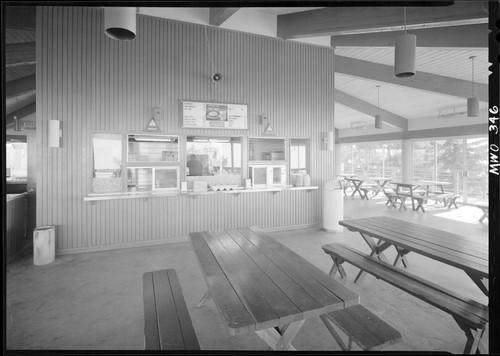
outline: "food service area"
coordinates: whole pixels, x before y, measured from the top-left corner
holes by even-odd
[[[389,6],[349,7],[346,2],[325,7],[152,7],[140,2],[129,7],[60,6],[3,4],[5,44],[6,157],[4,262],[5,266],[4,351],[26,350],[163,350],[167,352],[224,350],[265,352],[270,350],[486,353],[500,350],[492,334],[498,326],[489,322],[489,283],[490,269],[489,234],[498,223],[498,177],[489,162],[491,126],[496,124],[497,104],[489,102],[490,26],[498,14],[498,2],[479,1],[403,2]]]

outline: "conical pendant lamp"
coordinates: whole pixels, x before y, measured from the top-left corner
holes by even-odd
[[[376,129],[381,129],[382,127],[382,119],[380,113],[380,85],[377,85],[378,95],[378,100],[377,113],[375,116],[375,124],[374,124]]]
[[[416,35],[406,34],[406,8],[404,8],[404,34],[398,37],[395,44],[395,54],[394,75],[399,78],[409,77],[415,75],[416,39]]]
[[[472,62],[472,82],[471,80],[472,88],[472,97],[468,98],[467,101],[467,116],[470,117],[478,117],[479,111],[479,104],[478,97],[474,97],[474,60],[477,56],[470,56],[469,58]]]
[[[133,40],[136,36],[136,7],[110,7],[105,9],[105,17],[104,22],[106,35],[113,39],[118,40]]]

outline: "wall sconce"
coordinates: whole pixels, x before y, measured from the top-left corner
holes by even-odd
[[[327,150],[329,151],[333,151],[334,147],[335,140],[334,133],[333,131],[329,131],[328,133],[327,131],[327,136],[325,137],[324,142],[327,146]]]
[[[136,7],[110,7],[105,9],[105,16],[104,20],[105,32],[107,36],[113,39],[118,40],[131,40],[135,39],[136,35]]]
[[[62,131],[60,125],[60,121],[58,120],[49,120],[48,131],[48,147],[55,148],[57,148],[61,147],[60,141],[62,136]]]
[[[267,123],[267,118],[265,113],[263,113],[259,115],[259,124],[262,125],[266,125]]]

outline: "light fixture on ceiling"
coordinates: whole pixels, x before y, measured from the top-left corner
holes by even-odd
[[[382,119],[380,113],[380,85],[377,85],[378,97],[377,113],[375,116],[375,128],[377,129],[381,129],[382,127]]]
[[[401,78],[409,77],[415,75],[416,39],[416,35],[406,34],[406,6],[404,9],[404,34],[398,37],[395,44],[395,62],[394,69],[396,77]]]
[[[478,97],[474,96],[474,60],[477,56],[470,56],[469,58],[472,62],[472,82],[471,80],[472,88],[472,97],[468,98],[467,101],[467,116],[470,117],[478,117],[479,109],[479,102]]]
[[[13,117],[14,127],[14,131],[21,131],[21,124],[20,119],[16,116]]]
[[[105,30],[106,35],[113,39],[118,40],[133,40],[136,36],[136,7],[106,7],[105,10],[105,16],[104,20]]]

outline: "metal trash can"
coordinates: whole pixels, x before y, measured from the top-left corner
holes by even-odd
[[[34,265],[43,265],[48,264],[54,261],[55,257],[55,226],[42,226],[34,229],[33,239],[33,243]]]
[[[324,193],[323,200],[323,226],[324,230],[328,232],[339,233],[343,231],[343,227],[337,223],[343,219],[344,202],[343,195],[343,189],[341,183],[337,180],[332,180],[326,182],[323,189]]]

